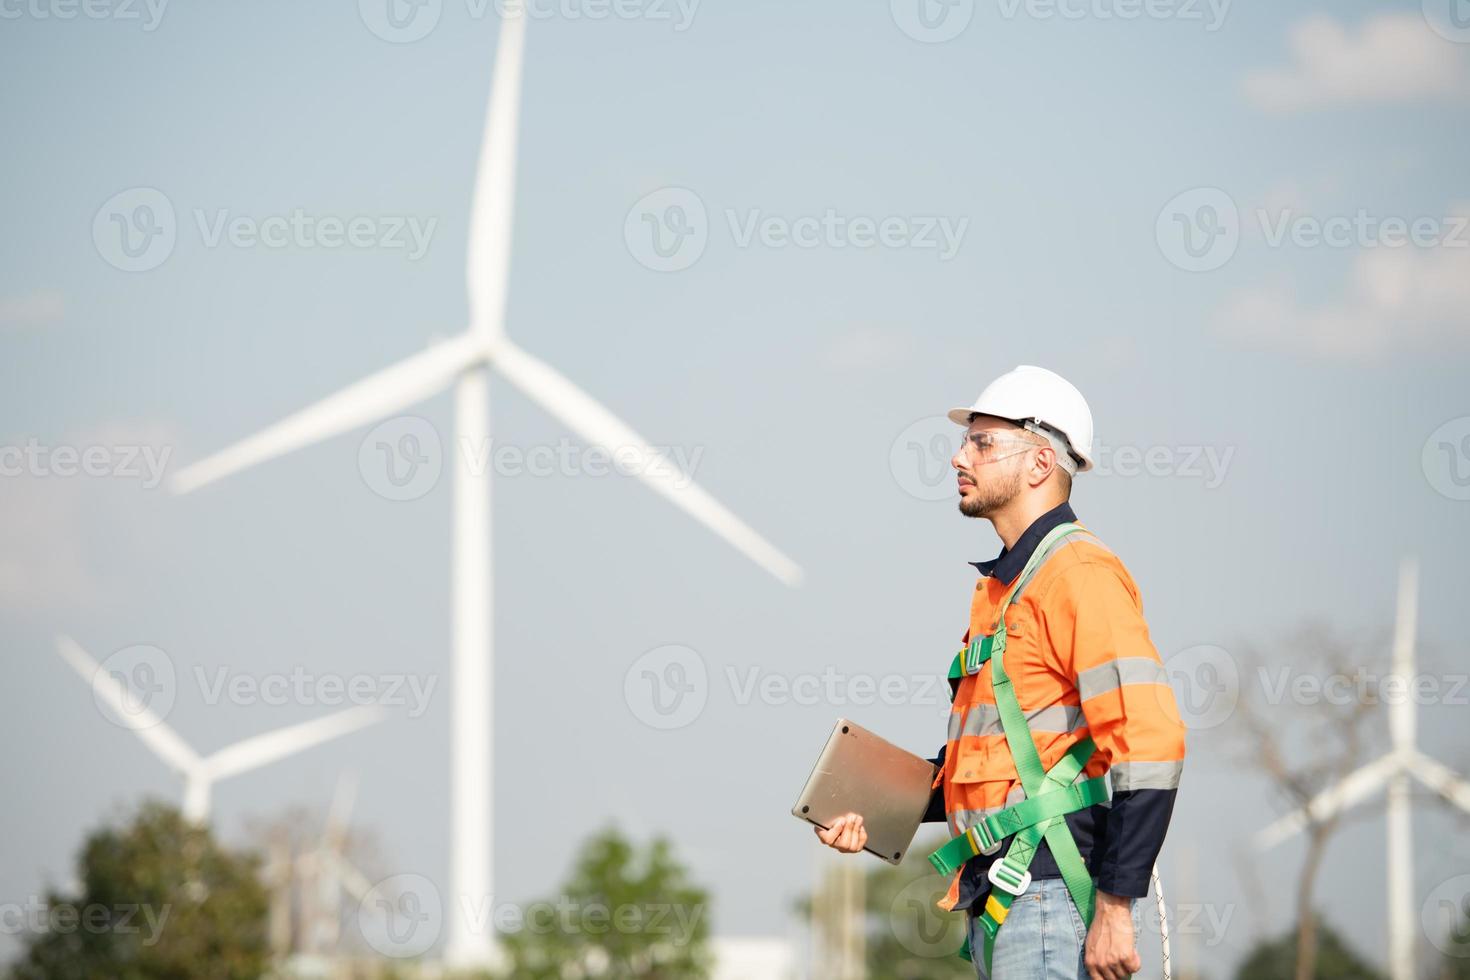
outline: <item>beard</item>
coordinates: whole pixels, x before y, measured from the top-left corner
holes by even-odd
[[[974,483],[970,492],[959,499],[958,508],[962,515],[973,518],[988,518],[1010,503],[1021,491],[1021,475],[1018,470],[1005,475],[994,474],[987,484]]]

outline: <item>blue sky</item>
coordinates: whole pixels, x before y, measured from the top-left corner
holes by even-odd
[[[517,901],[547,893],[562,871],[538,858],[613,818],[638,835],[668,832],[716,894],[717,932],[779,934],[816,861],[811,835],[787,815],[818,741],[839,712],[927,754],[943,740],[942,704],[742,703],[734,677],[941,673],[964,627],[974,560],[998,550],[991,531],[956,514],[936,459],[916,473],[912,461],[946,431],[934,418],[1018,362],[1051,366],[1085,391],[1113,466],[1078,480],[1073,505],[1134,571],[1161,656],[1256,645],[1290,665],[1289,629],[1310,619],[1386,639],[1399,557],[1420,557],[1421,664],[1447,680],[1465,671],[1456,611],[1466,580],[1470,316],[1469,43],[1436,4],[1168,4],[1125,19],[1126,3],[957,3],[929,41],[906,4],[645,3],[597,20],[583,4],[541,3],[528,31],[508,330],[651,439],[696,460],[695,479],[804,566],[807,584],[789,591],[630,478],[573,473],[496,479],[497,892]],[[357,819],[382,841],[382,869],[447,877],[448,476],[413,500],[385,500],[359,460],[368,426],[180,499],[128,471],[122,456],[148,447],[172,471],[463,327],[466,216],[499,19],[493,6],[445,0],[425,37],[396,44],[373,4],[98,7],[68,20],[63,0],[2,4],[5,254],[0,270],[3,446],[104,447],[110,476],[72,476],[28,462],[0,483],[0,624],[12,670],[0,723],[11,746],[0,902],[64,879],[82,832],[143,792],[176,797],[177,782],[134,738],[106,721],[52,650],[54,633],[72,633],[100,658],[137,643],[162,648],[182,678],[169,723],[202,751],[325,712],[320,705],[207,704],[193,671],[438,677],[426,709],[218,786],[216,824],[241,841],[248,821],[298,803],[324,807],[340,770],[361,772]],[[1229,724],[1196,733],[1165,863],[1193,854],[1196,900],[1238,913],[1223,940],[1196,953],[1219,974],[1256,928],[1229,848],[1278,812],[1256,775],[1232,761]],[[1322,879],[1322,901],[1375,956],[1383,926],[1360,913],[1382,893],[1382,818],[1372,813],[1344,830]],[[624,695],[629,669],[669,644],[693,650],[707,671],[707,706],[672,732],[649,727]],[[493,384],[494,438],[525,453],[572,436],[504,383]],[[1417,899],[1470,867],[1439,810],[1420,807]],[[160,195],[173,210],[173,247],[130,272],[111,232]],[[702,209],[702,252],[653,269],[643,212],[672,235],[670,203]],[[1422,709],[1422,747],[1463,771],[1463,700]],[[408,411],[448,441],[452,403],[442,394]],[[842,229],[806,248],[785,239],[824,222]],[[892,244],[864,244],[863,223],[888,220]],[[1420,243],[1383,244],[1422,218]],[[358,217],[361,243],[332,245]]]

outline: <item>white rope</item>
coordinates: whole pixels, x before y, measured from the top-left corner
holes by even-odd
[[[1171,955],[1166,905],[1157,863],[1154,864],[1151,876],[1156,898],[1159,919],[1162,956],[1162,980],[1172,980],[1170,959]]]

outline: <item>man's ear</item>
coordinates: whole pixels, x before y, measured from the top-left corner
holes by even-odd
[[[1032,482],[1032,486],[1041,486],[1058,466],[1055,449],[1048,444],[1040,446],[1032,471],[1036,477]]]

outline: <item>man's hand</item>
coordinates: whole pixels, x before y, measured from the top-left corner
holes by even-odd
[[[1131,975],[1141,970],[1141,959],[1136,950],[1130,899],[1098,891],[1096,895],[1095,913],[1085,943],[1084,964],[1090,980],[1126,980]]]
[[[815,833],[823,843],[839,851],[846,853],[860,852],[866,844],[869,835],[863,825],[863,817],[854,813],[849,813],[837,818],[827,830],[814,826]]]

